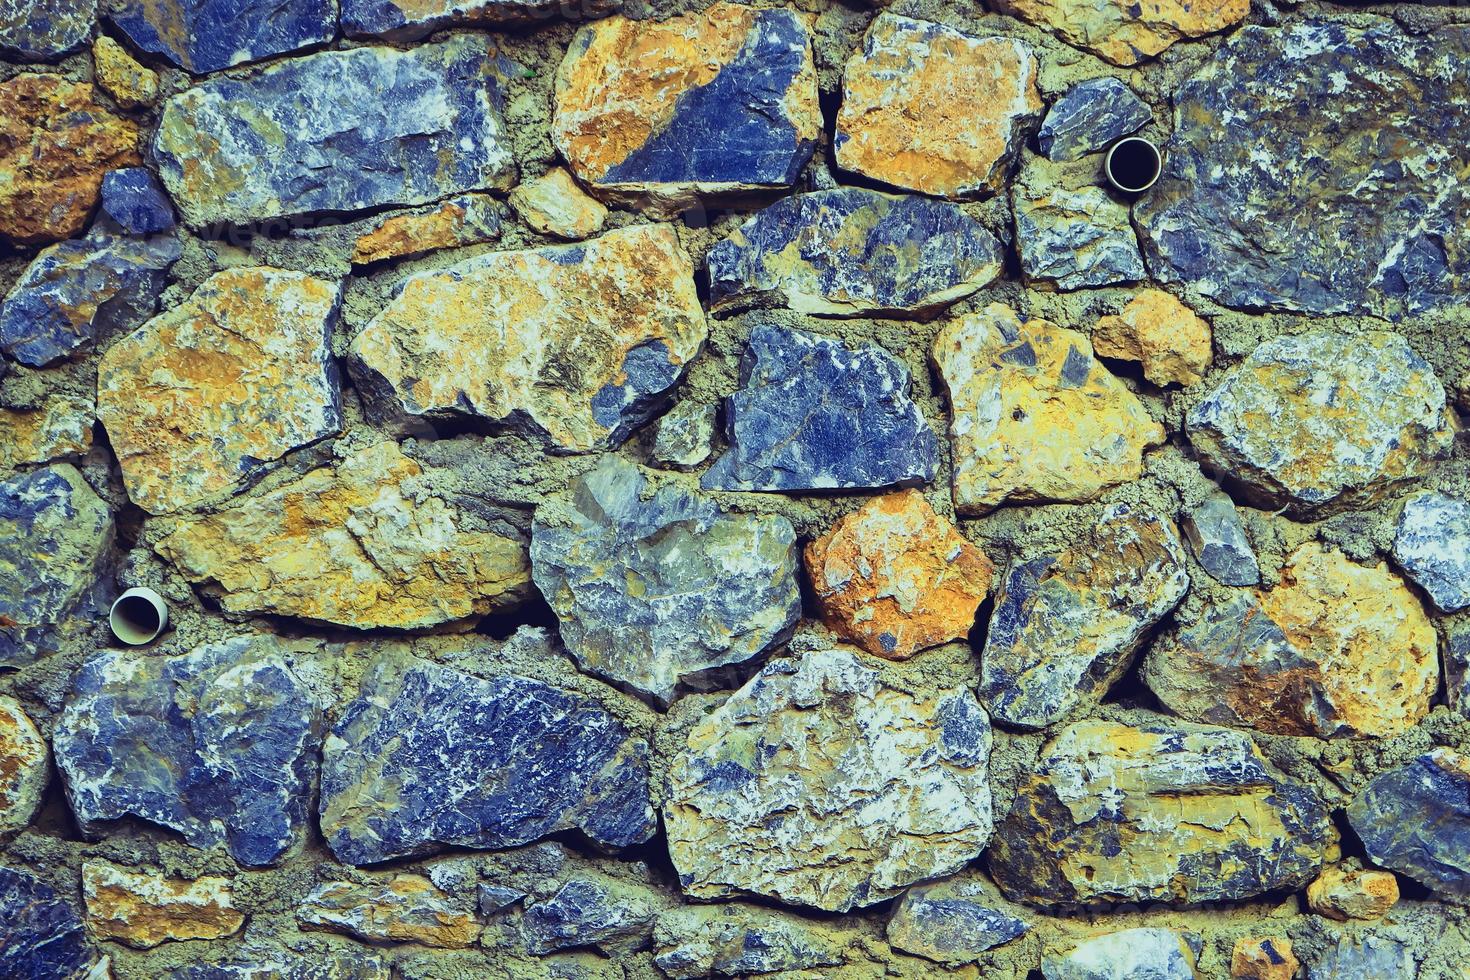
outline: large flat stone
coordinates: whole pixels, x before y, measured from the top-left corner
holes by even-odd
[[[1085,80],[1075,85],[1053,103],[1038,133],[1038,146],[1043,155],[1054,161],[1072,161],[1103,150],[1114,141],[1139,129],[1154,120],[1153,112],[1125,83],[1116,78],[1105,76]]]
[[[1393,548],[1394,559],[1410,578],[1423,589],[1438,609],[1445,612],[1456,612],[1470,607],[1470,503],[1440,493],[1428,492],[1411,496],[1405,503],[1397,523]]]
[[[708,977],[736,977],[751,974],[777,974],[842,965],[854,936],[851,930],[765,907],[733,902],[710,905],[684,905],[659,914],[654,932],[655,964],[670,980],[703,980]]]
[[[1376,865],[1401,873],[1442,896],[1461,903],[1470,902],[1470,759],[1448,747],[1439,747],[1405,765],[1385,772],[1372,779],[1346,809],[1347,820],[1362,842],[1369,857]]]
[[[1144,927],[1113,932],[1082,942],[1065,954],[1044,956],[1041,971],[1044,980],[1196,980],[1200,975],[1195,966],[1201,945],[1201,937],[1172,929]]]
[[[247,917],[234,906],[231,878],[210,875],[187,880],[154,872],[136,871],[103,860],[89,860],[82,862],[82,892],[86,905],[88,925],[97,938],[117,941],[136,949],[148,949],[170,941],[221,939],[242,929]]]
[[[1150,0],[1146,3],[1123,0],[995,0],[995,8],[1051,30],[1068,43],[1092,52],[1116,65],[1131,66],[1160,53],[1178,41],[1202,36],[1219,31],[1243,20],[1250,11],[1250,0]]]
[[[108,19],[141,51],[156,55],[195,74],[203,74],[329,42],[337,33],[337,5],[335,0],[161,0],[114,0],[107,8]]]
[[[472,945],[479,937],[481,928],[471,910],[462,907],[422,875],[402,873],[358,883],[351,881],[326,881],[308,894],[297,911],[297,918],[303,927],[339,931],[369,942],[412,942],[435,948],[463,948]]]
[[[965,875],[916,886],[904,894],[886,925],[885,936],[892,947],[953,967],[976,961],[987,951],[1016,939],[1031,929],[1031,924],[1012,913],[1012,908],[998,893],[994,885],[981,877]]]
[[[353,37],[381,37],[397,41],[415,40],[441,28],[536,24],[561,15],[589,18],[600,16],[620,6],[623,0],[579,0],[575,5],[562,0],[341,0],[341,20],[344,33]]]
[[[1027,282],[1046,288],[1069,290],[1139,281],[1148,278],[1127,206],[1098,184],[1096,163],[1059,164],[1028,153],[1017,178],[1010,186],[1012,208],[1016,224],[1016,239],[1022,271]]]

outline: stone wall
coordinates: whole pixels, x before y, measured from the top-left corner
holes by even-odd
[[[0,893],[0,977],[144,980],[563,980],[708,976],[1429,980],[1470,977],[1470,453],[1462,431],[1470,405],[1470,11],[1454,5],[1221,0],[1018,0],[760,4],[592,0],[0,0]],[[1133,199],[1105,186],[1102,152],[1132,132],[1165,148],[1160,182]],[[127,587],[155,589],[172,617],[158,641],[130,648],[108,631],[108,606]]]

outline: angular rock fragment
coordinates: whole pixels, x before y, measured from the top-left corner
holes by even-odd
[[[1249,738],[1240,732],[1159,725],[1137,728],[1111,722],[1087,721],[1070,725],[1044,747],[1036,769],[1021,781],[1012,810],[999,825],[989,852],[990,872],[1008,897],[1043,906],[1070,908],[1094,903],[1159,901],[1186,904],[1243,899],[1277,889],[1299,887],[1312,879],[1327,856],[1336,849],[1336,834],[1325,806],[1309,787],[1289,781],[1272,771]]]
[[[1260,583],[1260,570],[1256,556],[1231,498],[1223,493],[1214,493],[1184,514],[1182,524],[1185,536],[1197,560],[1209,575],[1222,584],[1232,586],[1250,586]]]
[[[886,928],[886,938],[892,947],[944,964],[956,966],[975,961],[983,953],[1023,935],[1032,926],[1007,911],[1005,902],[990,883],[980,877],[948,879],[910,889],[896,906]]]
[[[213,514],[179,518],[154,547],[227,612],[264,612],[363,629],[378,627],[422,628],[507,609],[521,602],[529,590],[529,571],[524,533],[485,507],[443,495],[430,485],[421,467],[390,442],[381,442],[264,493],[242,499]]]
[[[1427,492],[1412,496],[1405,503],[1398,520],[1393,548],[1394,559],[1410,578],[1423,589],[1439,610],[1446,612],[1456,612],[1470,607],[1470,503],[1438,493]]]
[[[1043,957],[1041,970],[1044,980],[1197,980],[1196,960],[1201,946],[1200,937],[1165,928],[1134,928],[1111,933],[1083,942],[1067,954]]]
[[[1131,66],[1158,54],[1178,41],[1199,37],[1224,29],[1243,20],[1249,12],[1250,0],[1151,0],[1147,4],[1130,0],[1091,0],[1082,4],[1071,0],[996,0],[995,8],[1049,29],[1070,44],[1095,53],[1113,64]]]
[[[1470,621],[1461,621],[1457,623],[1446,623],[1444,641],[1447,702],[1452,708],[1463,716],[1470,715]]]
[[[609,209],[582,191],[568,171],[558,167],[513,189],[509,197],[510,205],[528,226],[537,232],[571,240],[584,239],[600,232],[606,220]]]
[[[414,257],[434,250],[471,245],[496,240],[501,234],[501,216],[494,198],[487,194],[474,193],[452,198],[432,206],[385,217],[368,219],[361,223],[362,230],[353,244],[351,264],[362,265],[393,259]]]
[[[918,491],[908,490],[874,498],[805,547],[805,568],[825,622],[836,632],[874,655],[895,660],[907,659],[920,649],[967,637],[975,622],[976,611],[987,594],[994,567],[987,557],[938,515]]]
[[[772,663],[690,731],[687,747],[672,763],[664,815],[670,854],[685,893],[700,900],[749,893],[836,912],[880,902],[919,880],[953,873],[980,854],[992,832],[991,795],[987,769],[992,737],[988,720],[968,691],[957,688],[922,697],[890,686],[854,652],[832,649]]]
[[[978,290],[1000,275],[1004,254],[1002,246],[986,228],[955,205],[917,196],[895,196],[859,188],[841,188],[785,197],[751,217],[707,254],[713,310],[776,305],[823,316],[897,315],[928,316]]]
[[[0,469],[8,469],[24,464],[46,463],[60,458],[84,455],[92,445],[95,407],[91,400],[58,395],[47,399],[40,407],[32,409],[0,409]]]
[[[1363,935],[1340,935],[1335,944],[1327,946],[1307,967],[1307,980],[1414,980],[1418,975],[1413,954],[1405,944],[1389,936],[1367,934]]]
[[[1399,484],[1424,477],[1434,459],[1447,455],[1453,438],[1442,385],[1431,368],[1400,335],[1381,330],[1348,335],[1329,328],[1280,337],[1259,346],[1186,415],[1189,442],[1211,464],[1235,479],[1252,499],[1272,508],[1285,506],[1296,512],[1325,507],[1361,506],[1378,501]]]
[[[1075,85],[1052,105],[1038,133],[1038,144],[1042,154],[1052,161],[1075,161],[1088,154],[1099,152],[1116,140],[1134,132],[1153,121],[1153,112],[1125,83],[1113,77],[1100,77],[1086,80]]]
[[[778,974],[841,965],[853,938],[850,930],[804,919],[773,909],[739,903],[724,903],[713,905],[686,905],[663,912],[658,917],[654,934],[655,964],[671,980],[702,980],[707,977],[741,977],[753,974]]]
[[[1097,184],[1094,169],[1088,165],[1054,164],[1040,157],[1028,155],[1017,180],[1011,184],[1011,201],[1016,224],[1016,238],[1022,270],[1027,282],[1067,290],[1138,281],[1148,277],[1126,206]]]
[[[593,700],[512,674],[483,680],[452,669],[420,662],[399,665],[385,660],[371,668],[356,699],[347,706],[325,745],[320,808],[322,833],[337,859],[357,865],[434,852],[445,847],[503,848],[527,843],[573,827],[604,846],[622,847],[648,840],[657,826],[649,800],[648,746]]]
[[[352,341],[348,362],[363,396],[377,413],[389,418],[475,416],[547,439],[555,451],[586,452],[616,447],[651,416],[665,393],[677,383],[703,345],[708,330],[694,285],[691,262],[670,226],[643,226],[615,231],[587,243],[518,251],[493,252],[408,278],[393,301]]]
[[[226,269],[211,276],[187,299],[112,345],[98,362],[98,416],[106,429],[130,498],[149,513],[169,512],[251,483],[286,452],[338,433],[342,424],[339,375],[328,345],[341,298],[339,285],[301,273],[263,267]]]
[[[49,753],[46,741],[19,703],[8,697],[0,697],[0,834],[8,834],[26,828],[39,809],[49,776]]]
[[[130,167],[108,172],[103,178],[101,193],[101,211],[125,232],[132,235],[148,235],[172,230],[175,226],[172,208],[157,180],[148,169],[140,167]]]
[[[567,882],[547,900],[527,904],[519,927],[529,952],[540,955],[577,947],[594,946],[610,955],[627,952],[646,944],[653,928],[656,911],[653,894],[648,890],[601,875],[585,873]]]
[[[227,961],[214,964],[192,964],[177,968],[166,975],[168,980],[393,980],[394,971],[388,961],[379,955],[359,949],[329,952],[315,951],[306,956],[295,954],[273,945],[263,945],[252,949],[248,946],[239,952],[251,955],[248,960]]]
[[[1043,106],[1036,85],[1038,62],[1029,44],[1007,36],[975,37],[938,24],[884,12],[871,22],[860,49],[850,57],[843,72],[843,96],[833,141],[839,167],[894,186],[940,197],[965,198],[981,196],[999,189],[1028,129]]]
[[[76,909],[49,886],[26,871],[0,866],[0,962],[15,978],[56,978],[60,980],[80,980],[98,959],[87,938],[81,918]]]
[[[787,9],[760,9],[721,1],[702,11],[660,21],[636,20],[617,15],[586,25],[576,33],[557,72],[550,138],[577,178],[603,199],[642,207],[654,216],[669,216],[698,203],[715,203],[790,186],[811,156],[822,128],[808,17]]]
[[[1265,937],[1247,936],[1237,940],[1232,950],[1230,980],[1296,980],[1301,963],[1293,953],[1290,940],[1280,937]]]
[[[330,881],[316,887],[297,910],[297,919],[303,926],[339,931],[369,941],[413,942],[438,948],[463,948],[472,945],[480,935],[481,927],[471,912],[456,906],[451,898],[421,875],[404,873],[385,878],[374,878],[370,882]]]
[[[561,623],[561,638],[582,669],[669,703],[681,686],[704,687],[711,670],[748,661],[785,641],[800,616],[794,528],[781,516],[727,514],[711,501],[672,484],[661,487],[650,499],[643,499],[646,479],[636,466],[608,455],[588,474],[571,484],[569,500],[539,507],[533,524],[531,554],[534,580]]]
[[[250,866],[273,865],[304,839],[322,717],[306,685],[294,674],[278,641],[266,633],[214,642],[179,657],[158,657],[130,651],[107,651],[88,661],[75,676],[67,702],[56,723],[53,746],[71,807],[84,834],[99,834],[105,822],[134,817],[178,832],[192,847],[207,848],[223,843],[238,862]]]
[[[726,400],[726,434],[731,448],[705,473],[700,485],[707,489],[789,492],[846,488],[882,488],[923,484],[933,478],[938,450],[936,437],[909,396],[911,377],[902,362],[876,345],[850,347],[819,334],[763,323],[753,329],[740,365],[740,389]]]
[[[0,54],[28,61],[41,61],[54,59],[77,49],[86,38],[96,15],[96,0],[0,0]]]
[[[1438,747],[1403,766],[1377,775],[1345,809],[1349,824],[1361,840],[1369,858],[1378,865],[1403,874],[1440,895],[1462,903],[1470,899],[1470,759],[1447,747]]]
[[[1092,340],[1097,355],[1141,362],[1146,379],[1159,386],[1175,383],[1187,386],[1200,380],[1211,364],[1213,353],[1211,326],[1171,294],[1159,289],[1146,289],[1129,301],[1118,315],[1101,317],[1093,329]]]
[[[659,465],[684,470],[695,468],[708,459],[712,452],[718,411],[715,406],[703,404],[686,399],[679,402],[657,421],[651,457]]]
[[[118,941],[137,950],[151,948],[168,941],[224,938],[242,929],[246,916],[234,907],[232,884],[228,877],[206,876],[190,880],[167,877],[159,873],[137,872],[103,861],[89,860],[82,863],[81,878],[88,923],[95,937]]]
[[[1470,125],[1470,84],[1459,67],[1470,50],[1470,24],[1409,31],[1387,18],[1362,29],[1331,21],[1305,21],[1278,28],[1246,27],[1217,47],[1209,61],[1174,94],[1174,135],[1164,148],[1164,174],[1134,212],[1150,267],[1157,279],[1183,282],[1226,305],[1245,308],[1271,307],[1315,313],[1371,313],[1393,317],[1459,304],[1470,277],[1470,232],[1462,218],[1470,204],[1461,175],[1465,151],[1461,135]],[[1422,112],[1424,92],[1435,92],[1434,112]]]
[[[159,97],[160,81],[158,73],[140,64],[125,47],[105,34],[99,34],[93,42],[92,51],[95,81],[124,109],[135,109],[154,105]]]
[[[1396,878],[1391,872],[1328,867],[1307,887],[1308,906],[1317,914],[1341,921],[1355,920],[1373,920],[1382,918],[1398,901],[1399,890]]]
[[[621,5],[621,0],[582,0],[573,7],[562,0],[342,0],[342,27],[348,37],[375,36],[397,41],[414,40],[441,28],[457,26],[518,25],[540,22],[560,14],[588,19],[603,15]]]
[[[171,98],[165,105],[153,146],[160,175],[188,225],[198,227],[218,223],[241,224],[320,211],[347,212],[389,205],[416,205],[470,190],[508,188],[514,181],[515,167],[500,108],[503,100],[502,60],[483,35],[458,35],[444,43],[422,45],[406,51],[376,46],[324,52],[277,62],[242,77],[214,77]]]
[[[489,916],[503,911],[526,898],[526,893],[517,889],[481,883],[476,887],[476,907],[482,916]]]
[[[1086,336],[1039,319],[1022,323],[1013,310],[998,302],[977,313],[949,320],[936,337],[932,358],[948,392],[953,466],[953,498],[959,514],[984,514],[1007,499],[1085,502],[1112,486],[1139,478],[1144,450],[1165,440],[1164,429],[1123,384],[1096,360]]]
[[[171,3],[158,0],[113,0],[108,9],[108,19],[138,48],[198,75],[332,41],[337,31],[337,4],[331,0],[193,0],[187,3]]]
[[[1183,548],[1170,522],[1154,515],[1135,512],[1124,504],[1108,509],[1084,538],[1058,554],[1045,555],[1022,562],[1008,571],[997,596],[981,658],[980,700],[992,717],[1025,728],[1043,727],[1061,719],[1079,705],[1097,702],[1123,674],[1148,633],[1184,596],[1189,586]]]

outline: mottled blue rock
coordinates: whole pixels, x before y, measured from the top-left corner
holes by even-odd
[[[114,526],[108,507],[92,490],[74,467],[64,463],[33,470],[0,483],[0,624],[0,667],[19,667],[55,651],[54,629],[73,613],[88,608],[114,539]]]
[[[832,316],[895,315],[930,316],[991,282],[1000,272],[1005,250],[993,235],[956,205],[921,196],[895,196],[859,188],[840,188],[786,197],[754,215],[708,253],[711,310],[735,309],[753,306],[784,306],[804,312]]]
[[[101,211],[124,231],[133,235],[148,235],[172,230],[175,226],[172,207],[156,177],[147,168],[133,167],[111,171],[103,176]]]
[[[937,962],[952,965],[974,962],[985,952],[1019,937],[1031,928],[1029,924],[1006,910],[1007,904],[992,884],[980,878],[958,877],[911,888],[898,904],[886,927],[886,936],[891,946]]]
[[[1011,199],[1016,225],[1016,241],[1025,280],[1067,290],[1140,281],[1148,278],[1127,207],[1097,184],[1096,169],[1089,163],[1061,164],[1028,154],[1018,177],[1011,185]]]
[[[60,897],[51,887],[25,871],[0,866],[0,975],[15,980],[78,980],[96,959],[85,933],[80,915],[74,906]]]
[[[563,0],[341,0],[341,19],[344,33],[352,37],[374,36],[399,41],[414,40],[443,27],[519,24],[543,21],[562,14],[586,19],[599,16],[621,5],[621,0],[580,0],[575,5]]]
[[[87,662],[74,678],[68,701],[56,724],[53,747],[74,815],[86,835],[102,834],[106,822],[132,817],[176,831],[192,846],[206,848],[223,843],[236,861],[248,866],[272,865],[304,840],[321,734],[321,712],[274,637],[259,633],[208,644],[180,657],[156,657],[128,651],[107,651]]]
[[[1364,935],[1360,937],[1344,935],[1321,952],[1307,967],[1307,980],[1413,980],[1418,974],[1411,951],[1404,943],[1387,936]]]
[[[933,478],[938,450],[936,437],[909,396],[910,374],[898,359],[873,345],[852,348],[818,334],[772,325],[759,325],[752,332],[740,366],[740,389],[726,400],[726,434],[731,447],[705,474],[700,484],[707,489],[773,491],[777,492],[923,485]]]
[[[678,402],[655,423],[654,443],[651,450],[651,457],[658,465],[683,470],[691,469],[703,463],[712,453],[717,417],[717,407],[686,399]]]
[[[601,875],[586,873],[567,882],[551,897],[544,901],[527,904],[519,927],[528,950],[537,956],[577,947],[595,946],[611,955],[637,947],[647,940],[653,928],[656,910],[652,894],[646,889]]]
[[[357,950],[334,952],[317,951],[296,953],[271,945],[253,951],[246,949],[235,954],[245,953],[249,958],[228,961],[216,964],[192,964],[178,968],[166,974],[167,980],[393,980],[393,970],[387,961],[377,954]]]
[[[78,48],[87,37],[96,13],[96,0],[0,0],[0,53],[29,61],[53,59]]]
[[[1082,943],[1068,954],[1043,957],[1041,973],[1045,980],[1197,980],[1196,960],[1201,948],[1200,936],[1163,928],[1135,928],[1108,934]]]
[[[526,893],[518,889],[481,883],[476,887],[476,906],[482,916],[488,917],[505,910],[526,897]]]
[[[175,96],[165,105],[154,145],[159,174],[187,224],[235,223],[317,212],[348,212],[389,205],[416,205],[468,190],[510,187],[516,169],[502,117],[504,63],[484,35],[459,35],[441,44],[421,45],[405,52],[380,46],[325,52],[278,62],[242,77],[216,77]]]
[[[86,238],[61,242],[43,249],[21,275],[0,305],[0,349],[17,361],[33,367],[47,366],[112,335],[132,330],[153,314],[168,271],[181,254],[181,244],[172,236],[138,238],[96,233]]]
[[[487,680],[425,662],[401,664],[384,659],[372,667],[327,740],[323,757],[320,826],[328,845],[339,860],[358,865],[435,852],[446,846],[505,849],[575,827],[598,844],[620,848],[650,839],[657,826],[649,799],[648,746],[595,701],[533,680],[508,674]]]
[[[1248,586],[1260,583],[1260,572],[1258,562],[1232,500],[1225,494],[1216,492],[1185,513],[1182,520],[1183,531],[1198,562],[1212,578],[1226,586]]]
[[[659,914],[654,934],[655,964],[670,980],[702,980],[709,977],[743,977],[751,975],[806,976],[795,972],[843,964],[857,937],[853,930],[836,924],[815,921],[770,908],[731,902],[711,905],[683,905]]]
[[[1436,748],[1405,766],[1377,775],[1346,808],[1348,821],[1361,840],[1370,859],[1379,866],[1404,874],[1439,894],[1461,902],[1470,901],[1470,759],[1447,747]]]
[[[1121,81],[1110,76],[1086,80],[1074,86],[1051,106],[1038,134],[1038,145],[1043,155],[1054,161],[1072,161],[1104,149],[1115,140],[1132,133],[1154,120],[1152,110]]]
[[[1446,680],[1447,699],[1450,706],[1464,716],[1470,716],[1470,619],[1444,625],[1444,664]]]
[[[1454,612],[1470,607],[1470,503],[1432,491],[1411,496],[1403,507],[1397,524],[1393,550],[1394,559],[1410,578],[1423,589],[1442,612]]]
[[[114,0],[109,10],[109,19],[136,47],[198,75],[332,41],[337,31],[337,5],[335,0]]]

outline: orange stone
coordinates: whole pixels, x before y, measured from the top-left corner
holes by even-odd
[[[1384,871],[1328,867],[1307,887],[1307,904],[1316,914],[1340,921],[1381,919],[1397,902],[1400,895],[1396,877],[1392,872]]]
[[[1141,362],[1145,376],[1151,383],[1162,386],[1171,383],[1189,385],[1201,380],[1213,357],[1211,326],[1171,294],[1162,290],[1148,289],[1131,299],[1118,315],[1101,317],[1093,330],[1092,340],[1095,353],[1101,356]]]
[[[442,202],[430,208],[390,216],[375,223],[355,240],[351,262],[356,265],[420,255],[435,250],[470,245],[492,240],[500,234],[500,221],[492,197],[487,194],[469,194]]]
[[[207,876],[191,880],[171,878],[152,872],[137,872],[102,861],[87,861],[82,863],[82,889],[90,928],[98,938],[116,940],[134,948],[147,949],[169,941],[222,938],[238,932],[247,918],[232,905],[232,882],[225,877]]]
[[[1243,937],[1236,942],[1232,953],[1230,977],[1234,980],[1294,980],[1301,965],[1293,953],[1291,941],[1282,937]]]
[[[1219,31],[1243,20],[1250,10],[1250,0],[1076,0],[995,0],[992,7],[1049,29],[1070,44],[1088,50],[1117,65],[1134,65],[1161,52],[1178,41]]]

